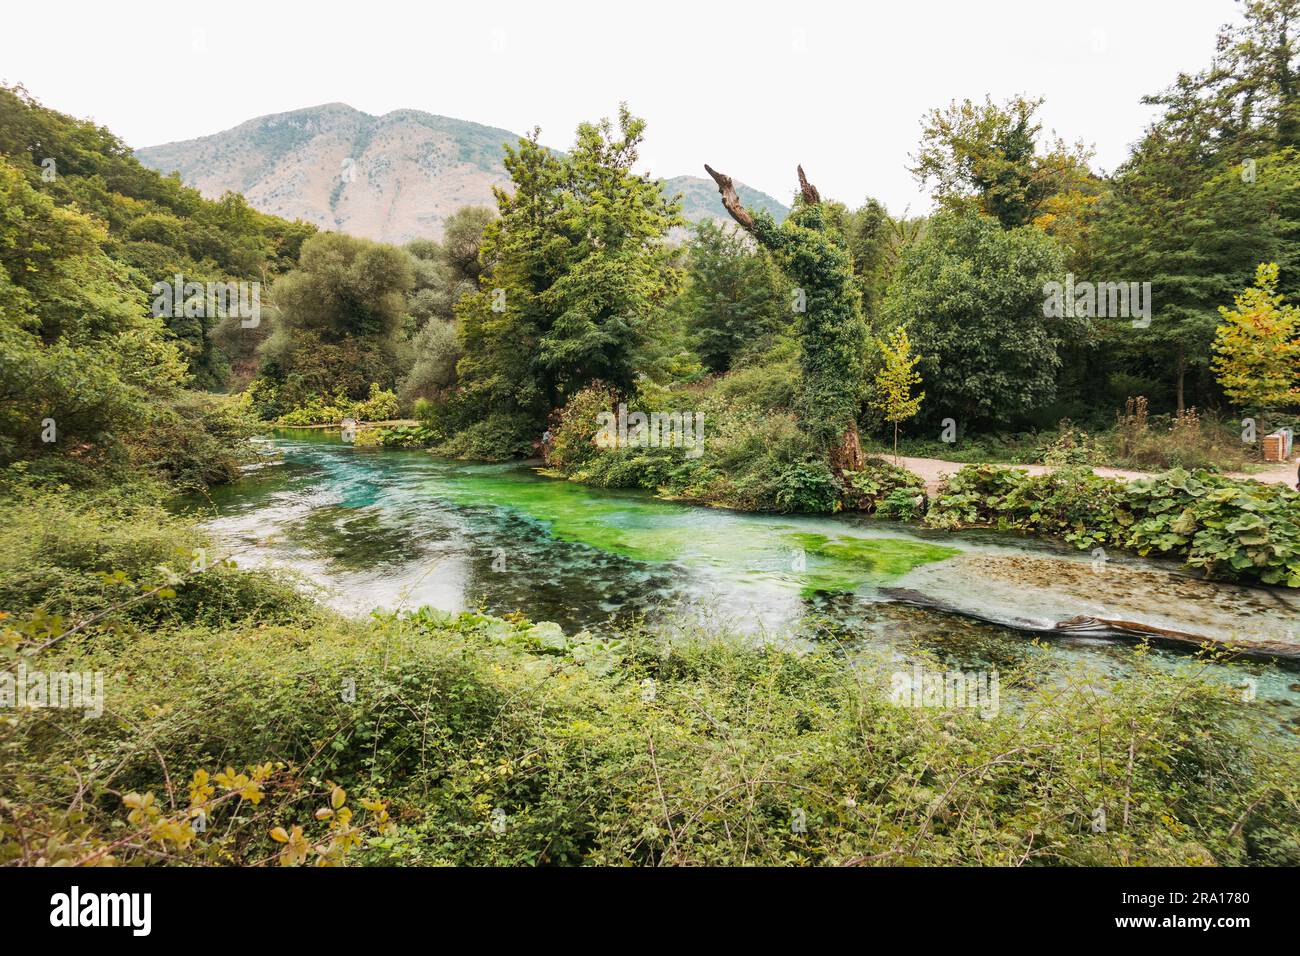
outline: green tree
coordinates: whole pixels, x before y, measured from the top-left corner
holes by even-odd
[[[642,354],[677,282],[670,249],[663,241],[669,229],[681,224],[677,201],[664,196],[659,182],[633,172],[646,124],[621,106],[617,128],[608,120],[579,126],[573,150],[561,156],[539,145],[536,130],[515,148],[507,147],[505,163],[514,191],[496,190],[499,218],[486,228],[480,258],[491,271],[480,278],[479,290],[459,303],[464,355],[458,367],[460,408],[474,421],[493,414],[523,416],[537,426],[570,395],[598,379],[626,394],[633,388]]]
[[[891,216],[883,204],[874,199],[868,199],[865,204],[846,218],[845,231],[853,259],[854,271],[858,279],[864,313],[873,325],[885,293],[894,276],[903,251],[921,236],[924,224],[924,219]]]
[[[141,165],[128,147],[108,130],[40,106],[22,87],[0,87],[0,154],[23,175],[29,186],[50,197],[61,208],[75,208],[100,224],[106,232],[99,244],[103,253],[126,268],[130,283],[145,294],[158,282],[170,283],[178,272],[191,282],[257,281],[265,283],[292,267],[305,240],[316,228],[303,222],[292,223],[253,210],[239,194],[227,194],[214,202],[181,185],[178,177],[165,177]],[[216,388],[226,381],[232,365],[251,365],[251,358],[266,334],[263,328],[242,328],[240,315],[216,316],[205,310],[201,316],[172,315],[163,320],[187,364],[193,385]]]
[[[755,249],[743,235],[722,227],[710,219],[696,225],[688,251],[685,286],[679,303],[702,363],[713,372],[725,372],[731,368],[734,358],[747,347],[761,347],[789,316],[786,304],[790,300],[765,253]]]
[[[1005,228],[1017,228],[1048,214],[1053,224],[1069,209],[1077,216],[1082,206],[1063,203],[1062,195],[1094,193],[1088,165],[1092,152],[1081,144],[1068,144],[1059,139],[1039,151],[1041,124],[1034,118],[1043,101],[1016,96],[1000,106],[987,97],[982,104],[968,99],[930,112],[924,120],[921,144],[913,160],[912,172],[922,185],[932,185],[936,200],[946,208],[959,210],[973,207],[996,219]]]
[[[1209,376],[1210,347],[1219,321],[1218,306],[1248,284],[1261,257],[1276,261],[1290,274],[1297,265],[1297,225],[1300,221],[1300,154],[1291,148],[1261,157],[1248,167],[1231,166],[1208,176],[1180,163],[1181,149],[1170,148],[1166,132],[1155,128],[1115,179],[1114,197],[1099,220],[1095,257],[1097,273],[1108,279],[1152,282],[1152,321],[1147,328],[1135,328],[1126,320],[1099,323],[1104,347],[1112,362],[1149,375],[1162,384],[1178,412],[1190,404],[1203,404],[1213,398]]]
[[[320,233],[304,243],[298,267],[274,284],[275,328],[262,349],[262,375],[277,388],[284,411],[294,407],[314,395],[332,395],[339,391],[355,401],[367,397],[372,382],[391,389],[401,373],[401,333],[413,274],[410,257],[402,249],[338,233]]]
[[[883,310],[884,327],[906,326],[920,360],[919,367],[933,413],[956,418],[964,426],[1009,424],[1055,399],[1060,342],[1082,331],[1064,319],[1047,319],[1044,313],[1044,285],[1062,274],[1061,252],[1055,242],[1031,226],[1004,231],[995,219],[976,213],[943,212],[935,216],[925,237],[905,252],[899,278],[890,289]]]
[[[132,285],[126,268],[103,252],[109,237],[102,226],[77,210],[56,205],[52,198],[33,188],[19,170],[0,157],[0,463],[48,455],[74,457],[90,465],[106,461],[127,465],[131,447],[161,415],[185,378],[185,365],[160,321],[149,314],[144,294]]]
[[[430,319],[453,320],[455,306],[462,296],[476,290],[485,268],[479,256],[486,228],[495,217],[494,211],[488,208],[467,206],[459,209],[445,220],[443,240],[415,239],[404,247],[413,259],[414,277],[409,312],[415,328],[421,330]]]

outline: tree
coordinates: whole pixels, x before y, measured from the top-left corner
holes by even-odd
[[[1093,268],[1113,279],[1133,278],[1152,282],[1154,313],[1149,328],[1133,329],[1126,323],[1102,324],[1102,367],[1148,380],[1142,387],[1167,388],[1171,405],[1181,412],[1189,402],[1205,403],[1215,398],[1209,365],[1220,303],[1249,283],[1260,260],[1278,261],[1283,277],[1300,275],[1293,265],[1300,212],[1300,157],[1295,148],[1300,105],[1295,84],[1299,0],[1251,0],[1243,4],[1244,22],[1220,31],[1213,62],[1197,74],[1182,73],[1168,89],[1143,101],[1163,108],[1112,180],[1112,190],[1092,231]]]
[[[897,219],[891,216],[883,204],[874,199],[868,199],[865,204],[846,218],[845,231],[860,289],[864,314],[869,323],[874,323],[886,290],[893,278],[903,251],[920,237],[925,221],[921,219],[909,219],[906,214]]]
[[[1189,404],[1202,404],[1213,398],[1208,372],[1220,304],[1248,284],[1261,257],[1278,262],[1286,274],[1296,274],[1300,213],[1300,154],[1291,148],[1257,158],[1248,168],[1236,164],[1210,175],[1184,163],[1185,149],[1172,141],[1166,131],[1153,129],[1115,179],[1114,196],[1098,222],[1095,260],[1097,273],[1113,280],[1142,280],[1152,282],[1152,317],[1148,328],[1134,328],[1128,320],[1098,323],[1110,364],[1142,372],[1164,387],[1179,413]]]
[[[921,382],[921,376],[914,370],[921,358],[912,355],[910,341],[905,327],[897,326],[887,339],[877,340],[883,364],[875,376],[876,396],[873,405],[883,413],[886,421],[894,424],[894,452],[896,463],[898,459],[898,437],[900,423],[917,415],[925,395],[924,391],[912,397],[911,387]]]
[[[831,210],[798,167],[800,191],[795,208],[779,228],[768,212],[747,210],[738,197],[731,177],[717,172],[706,164],[705,169],[718,185],[723,204],[733,219],[771,253],[796,286],[793,305],[797,314],[802,378],[799,415],[819,446],[826,450],[831,468],[837,472],[860,470],[863,461],[856,420],[864,371],[863,353],[867,335],[852,257],[842,231],[831,218]]]
[[[1059,138],[1040,154],[1037,143],[1042,126],[1034,118],[1043,101],[1017,96],[998,106],[988,96],[981,105],[968,99],[933,111],[926,116],[920,148],[914,158],[911,170],[922,186],[934,184],[934,197],[946,208],[959,210],[973,207],[996,219],[1006,229],[1031,224],[1041,215],[1050,215],[1049,223],[1056,223],[1066,212],[1076,216],[1087,203],[1063,201],[1060,196],[1073,194],[1080,197],[1096,192],[1088,166],[1092,152],[1081,144],[1067,144]]]
[[[160,320],[149,314],[144,294],[131,283],[127,268],[104,253],[109,236],[102,226],[75,209],[62,207],[30,185],[17,167],[0,158],[0,462],[70,454],[93,466],[112,458],[125,462],[128,446],[163,415],[186,376],[185,365]]]
[[[1195,147],[1190,159],[1203,170],[1221,164],[1236,164],[1252,156],[1300,145],[1300,44],[1296,38],[1300,27],[1300,0],[1244,0],[1242,23],[1223,27],[1216,40],[1216,54],[1209,67],[1195,74],[1181,74],[1166,91],[1145,97],[1143,103],[1164,107],[1159,123],[1181,141]]]
[[[372,382],[391,389],[401,373],[401,336],[408,295],[413,283],[412,259],[400,248],[338,233],[321,233],[304,242],[298,268],[277,281],[271,292],[275,310],[275,329],[262,348],[262,374],[279,388],[281,402],[291,408],[314,395],[331,395],[340,390],[356,401],[366,397]]]
[[[1277,292],[1278,268],[1277,263],[1262,263],[1257,268],[1255,285],[1234,297],[1235,308],[1219,307],[1223,322],[1216,331],[1212,363],[1225,394],[1240,407],[1249,411],[1263,412],[1300,403],[1300,309],[1285,302],[1285,297]]]
[[[456,382],[456,367],[462,355],[455,323],[434,317],[428,320],[412,342],[413,361],[411,370],[402,382],[399,397],[403,406],[408,407],[418,399],[444,399]]]
[[[964,425],[1006,425],[1051,402],[1056,397],[1056,372],[1060,365],[1058,348],[1062,341],[1081,335],[1084,327],[1066,319],[1048,319],[1044,313],[1044,285],[1062,274],[1061,253],[1055,242],[1031,226],[1004,231],[994,219],[977,213],[941,212],[932,219],[928,233],[905,253],[899,278],[890,289],[882,311],[885,328],[906,326],[920,360],[919,367],[932,411],[959,419]]]
[[[646,346],[677,281],[670,248],[662,241],[671,228],[682,223],[677,202],[664,195],[659,182],[633,172],[646,124],[622,106],[616,130],[609,120],[580,126],[571,152],[557,154],[538,144],[538,131],[506,150],[505,163],[514,191],[496,190],[499,217],[485,231],[480,259],[492,270],[481,278],[478,291],[462,300],[456,312],[461,319],[464,355],[458,367],[461,391],[457,399],[469,421],[493,415],[523,416],[540,428],[549,412],[592,381],[603,380],[625,395],[633,389]]]
[[[731,368],[733,360],[743,348],[760,343],[778,329],[788,314],[785,307],[789,300],[766,255],[754,248],[744,235],[722,227],[710,219],[696,225],[688,250],[685,287],[679,304],[701,360],[705,367],[714,372],[725,372]]]

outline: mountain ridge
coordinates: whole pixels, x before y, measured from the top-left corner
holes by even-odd
[[[145,165],[164,174],[178,173],[182,181],[212,199],[227,191],[241,192],[260,211],[382,241],[400,243],[417,237],[440,239],[445,219],[463,205],[494,205],[492,187],[510,185],[502,160],[502,145],[517,143],[520,135],[501,128],[404,107],[375,116],[340,101],[255,117],[219,133],[137,149],[134,154]],[[668,194],[682,193],[684,217],[690,222],[729,220],[712,182],[694,175],[661,179]],[[782,219],[789,212],[782,202],[740,183],[737,190],[746,203]]]

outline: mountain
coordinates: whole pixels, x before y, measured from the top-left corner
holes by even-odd
[[[727,222],[731,221],[721,202],[717,185],[710,179],[692,176],[678,176],[664,180],[664,188],[669,194],[682,193],[682,213],[689,222],[697,222],[707,218]],[[780,223],[789,212],[789,208],[767,194],[736,182],[737,193],[747,208],[768,211]]]
[[[227,191],[241,192],[256,209],[289,219],[301,219],[326,229],[397,243],[420,237],[441,238],[444,219],[463,205],[494,205],[492,187],[510,184],[502,160],[502,144],[518,142],[519,136],[509,131],[414,110],[399,110],[375,117],[340,102],[252,119],[223,133],[136,150],[142,164],[164,173],[178,172],[183,183],[214,199]],[[713,182],[699,177],[680,176],[664,181],[668,192],[682,192],[684,214],[689,221],[728,220]],[[780,220],[789,210],[772,197],[738,184],[738,192],[747,204],[768,210]]]

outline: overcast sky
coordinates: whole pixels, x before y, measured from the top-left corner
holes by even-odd
[[[923,112],[957,98],[1027,94],[1045,97],[1045,128],[1096,145],[1098,166],[1109,171],[1123,159],[1151,115],[1139,97],[1209,63],[1217,27],[1239,16],[1232,0],[1038,0],[839,2],[655,2],[392,2],[357,0],[342,2],[32,2],[6,2],[0,36],[0,80],[22,83],[47,106],[106,125],[135,148],[215,133],[260,115],[338,101],[371,113],[412,108],[523,132],[538,124],[545,144],[566,149],[578,122],[614,114],[621,99],[649,122],[641,166],[656,175],[702,174],[704,161],[786,202],[800,162],[823,194],[857,205],[870,194],[884,200],[894,213],[928,206],[905,166],[916,147]]]

